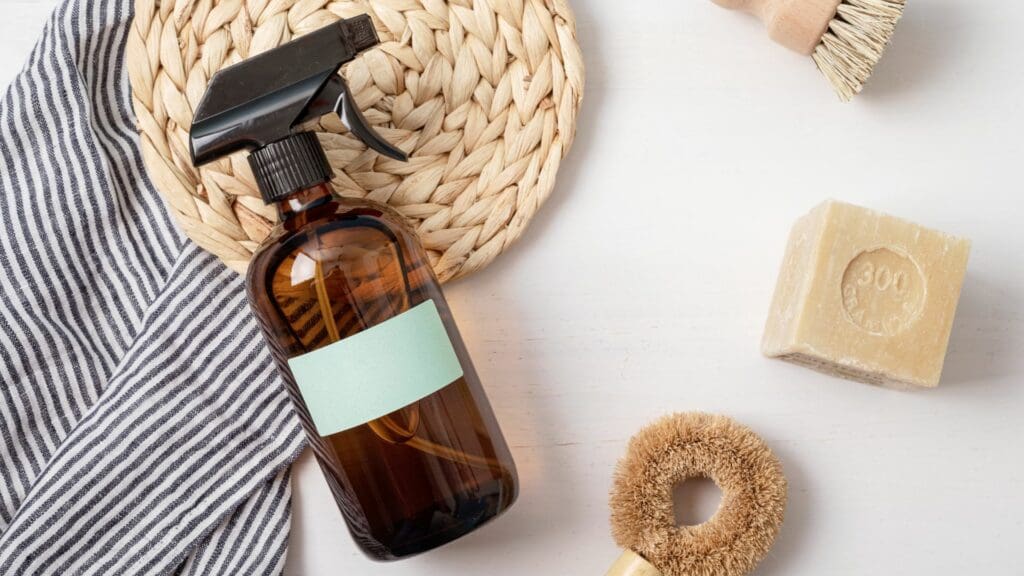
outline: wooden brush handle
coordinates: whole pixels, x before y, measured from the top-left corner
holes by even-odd
[[[663,576],[661,572],[639,555],[631,551],[626,550],[612,566],[606,574],[606,576]]]
[[[712,0],[717,4],[728,9],[739,10],[755,15],[764,22],[772,39],[788,48],[807,55],[812,54],[826,31],[830,22],[835,16],[841,0]]]

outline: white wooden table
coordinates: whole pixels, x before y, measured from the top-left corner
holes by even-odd
[[[348,537],[319,472],[308,456],[297,466],[294,525],[288,574],[556,576],[602,574],[618,553],[608,533],[606,502],[611,472],[629,437],[643,424],[669,410],[700,410],[730,413],[762,434],[784,461],[792,492],[785,527],[760,575],[905,575],[1018,574],[1024,569],[1020,548],[1024,532],[1024,168],[1024,91],[1019,34],[1024,5],[1003,0],[914,0],[866,95],[850,105],[839,105],[810,62],[772,46],[754,22],[702,2],[575,0],[590,79],[576,147],[565,165],[556,194],[521,243],[488,271],[449,287],[449,297],[517,460],[522,476],[522,497],[506,518],[446,548],[403,563],[381,566],[364,560]],[[896,392],[833,379],[759,356],[758,343],[787,233],[794,219],[828,196],[859,203],[974,239],[974,249],[941,389],[922,393]],[[0,32],[0,83],[6,84],[21,64],[55,0],[4,0]],[[693,498],[706,517],[716,504],[706,485]]]

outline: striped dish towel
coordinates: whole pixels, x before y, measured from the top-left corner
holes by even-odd
[[[280,574],[284,563],[290,514],[288,466],[302,448],[303,436],[245,300],[242,282],[236,275],[182,237],[143,172],[122,55],[132,13],[132,0],[67,0],[52,17],[25,68],[0,102],[0,559],[2,576],[160,574]]]

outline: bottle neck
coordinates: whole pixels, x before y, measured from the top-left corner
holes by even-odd
[[[275,202],[280,221],[288,228],[300,226],[311,219],[312,212],[315,208],[325,205],[335,198],[333,190],[330,184],[325,182],[293,193]]]
[[[328,183],[334,176],[333,170],[316,135],[311,132],[299,132],[257,149],[249,155],[248,161],[264,202],[276,204],[294,197],[299,193],[305,193]],[[299,206],[307,203],[300,201]]]

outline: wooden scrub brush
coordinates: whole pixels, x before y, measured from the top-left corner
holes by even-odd
[[[611,499],[611,523],[615,541],[626,550],[606,576],[737,576],[749,573],[768,552],[783,522],[787,485],[780,462],[762,440],[750,430],[726,417],[697,413],[684,413],[667,416],[645,428],[631,440],[627,456],[618,464]],[[709,521],[697,526],[677,526],[675,522],[673,495],[674,488],[686,479],[707,477],[717,484],[723,495],[719,509]]]
[[[773,40],[793,50],[811,56],[843,101],[848,101],[861,90],[883,53],[904,10],[905,0],[712,0],[717,4],[730,9],[741,10],[759,17],[765,24]]]

